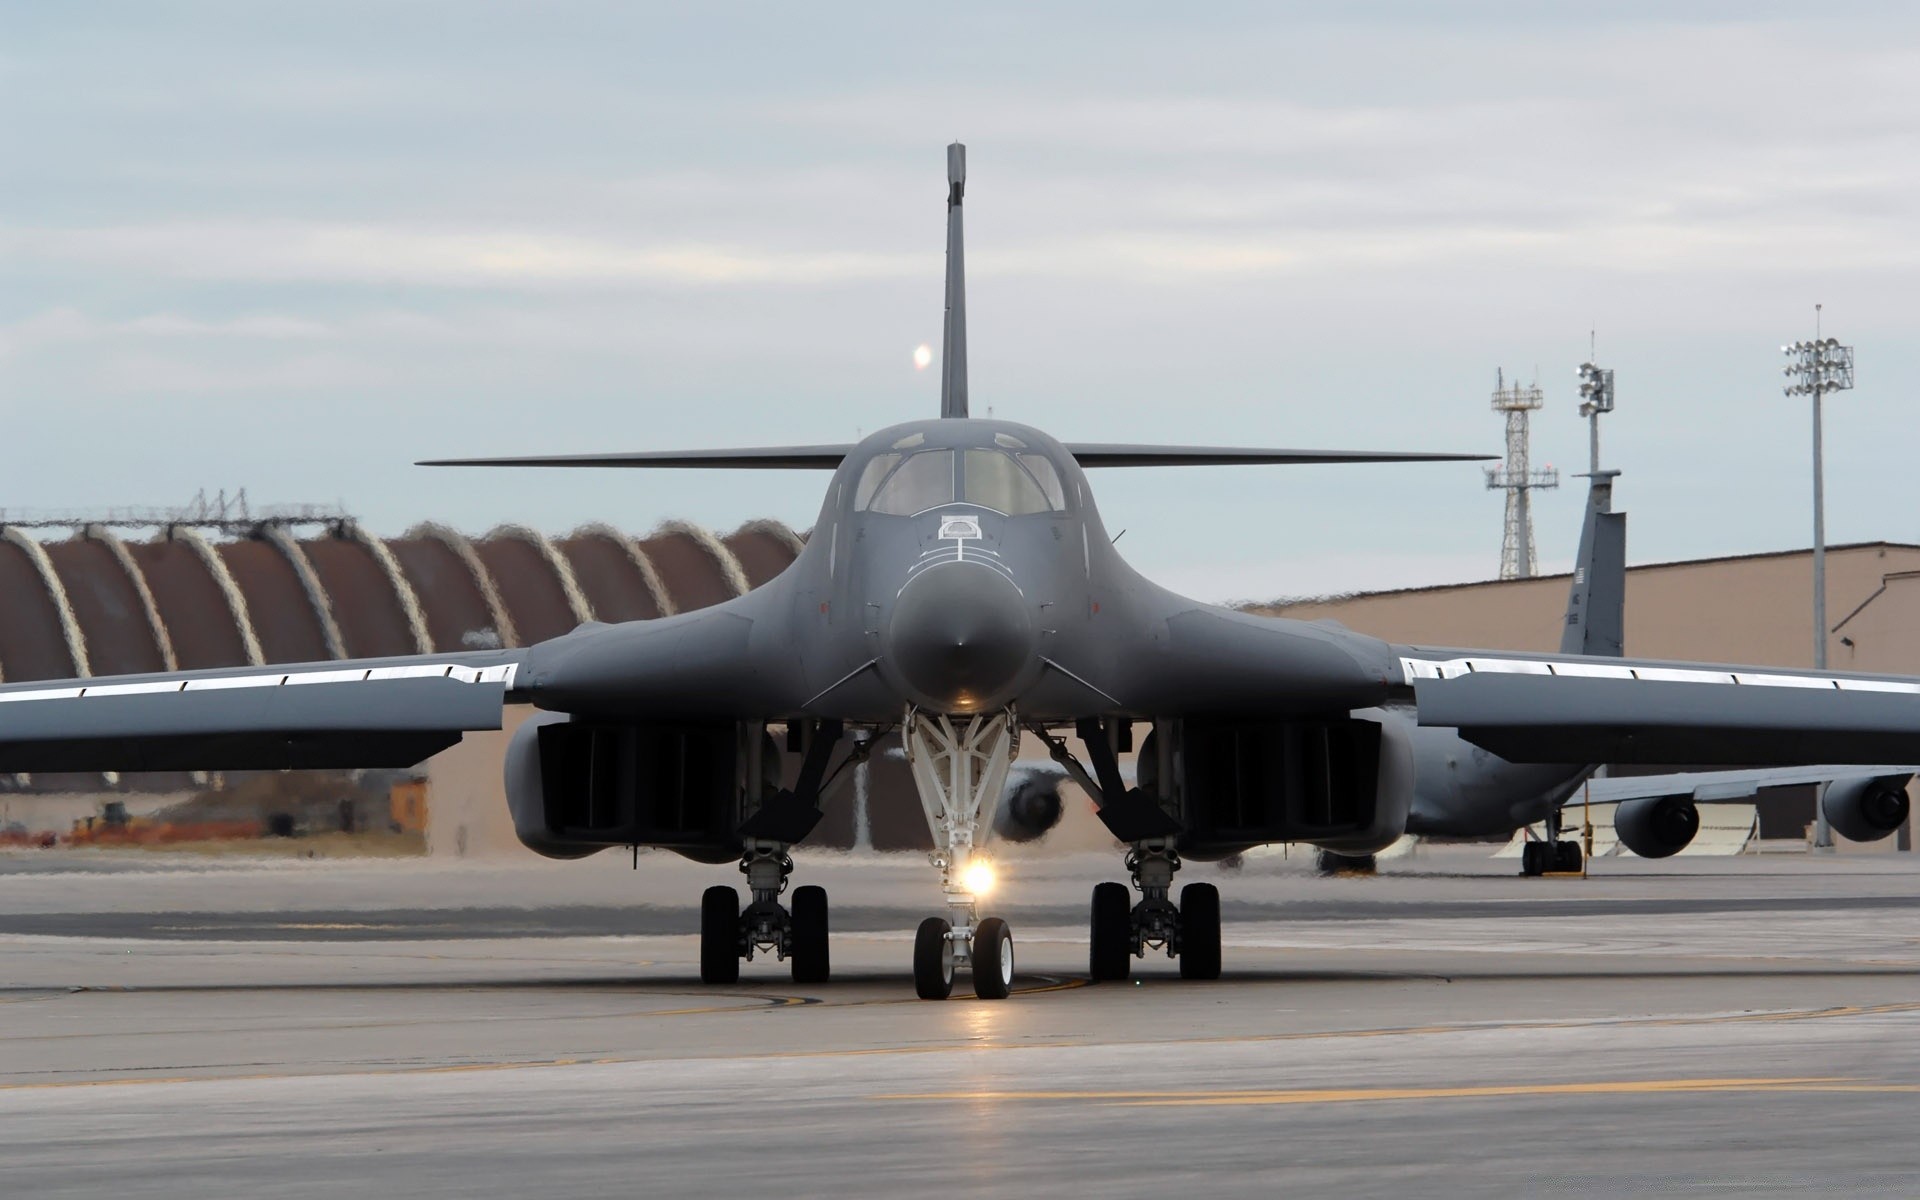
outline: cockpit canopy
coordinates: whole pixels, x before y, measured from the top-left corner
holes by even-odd
[[[922,448],[924,438],[918,433],[904,437],[866,463],[855,490],[854,511],[907,517],[958,500],[1012,517],[1066,511],[1066,498],[1059,471],[1048,457],[1009,433],[996,433],[993,447]]]

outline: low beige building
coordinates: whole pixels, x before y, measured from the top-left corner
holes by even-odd
[[[1625,653],[1638,657],[1808,668],[1813,666],[1811,550],[1792,551],[1645,565],[1629,568],[1626,591]],[[1571,577],[1561,574],[1521,580],[1493,581],[1331,597],[1254,607],[1251,611],[1303,620],[1332,619],[1354,630],[1391,641],[1429,645],[1548,652],[1558,649]],[[1920,674],[1920,545],[1879,542],[1834,546],[1827,551],[1828,666],[1835,670]]]

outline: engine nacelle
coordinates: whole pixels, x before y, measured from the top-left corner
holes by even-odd
[[[1620,842],[1636,855],[1646,858],[1663,858],[1676,854],[1692,841],[1700,826],[1699,812],[1691,798],[1686,796],[1665,796],[1622,801],[1616,808],[1614,823]]]
[[[1175,842],[1181,856],[1203,860],[1220,859],[1258,845],[1276,842],[1306,842],[1346,854],[1365,855],[1386,848],[1404,833],[1414,784],[1411,737],[1398,726],[1362,719],[1340,718],[1318,721],[1210,718],[1181,720],[1176,727],[1178,745],[1173,757],[1183,832]],[[1160,795],[1158,730],[1140,746],[1139,777],[1143,791]]]
[[[996,836],[1014,842],[1031,842],[1041,838],[1058,824],[1062,817],[1064,806],[1060,790],[1062,778],[1057,771],[1029,768],[1016,764],[1011,770],[1000,805],[995,813],[994,830]]]
[[[1848,839],[1861,842],[1880,840],[1896,831],[1908,819],[1910,804],[1906,788],[1911,775],[1896,775],[1876,778],[1839,781],[1828,784],[1822,803],[1824,814],[1833,830]]]
[[[611,846],[637,845],[670,849],[699,861],[721,863],[738,857],[742,847],[737,833],[741,788],[742,728],[734,723],[657,722],[640,724],[594,721],[541,712],[528,719],[511,737],[505,759],[505,788],[517,836],[529,849],[552,858],[579,858]],[[777,751],[763,749],[763,771],[778,768]],[[756,729],[752,735],[764,743],[765,733]]]

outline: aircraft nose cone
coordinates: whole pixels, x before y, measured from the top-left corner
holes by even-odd
[[[1021,593],[998,569],[982,564],[951,562],[928,568],[910,582],[898,597],[887,626],[883,651],[885,661],[920,699],[946,711],[971,712],[999,706],[1032,658],[1035,647],[1032,620]]]

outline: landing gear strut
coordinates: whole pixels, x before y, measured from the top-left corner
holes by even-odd
[[[1539,841],[1530,840],[1523,843],[1521,874],[1526,877],[1537,877],[1550,873],[1578,873],[1583,867],[1583,855],[1579,841],[1562,839],[1562,813],[1556,807],[1546,818],[1544,823],[1546,838]]]
[[[739,869],[746,877],[751,899],[744,911],[733,886],[708,887],[702,898],[700,960],[703,983],[737,983],[742,959],[751,960],[756,953],[770,953],[790,963],[795,984],[824,984],[830,976],[828,903],[825,889],[812,885],[795,888],[787,905],[780,903],[794,866],[787,849],[807,836],[820,818],[820,800],[828,779],[828,760],[843,731],[836,720],[788,724],[788,748],[803,752],[802,766],[792,790],[773,790],[771,784],[739,828],[744,848]],[[773,745],[756,726],[742,733],[743,778],[749,786],[769,776]],[[869,747],[861,743],[842,767],[865,758]]]
[[[712,984],[737,983],[742,959],[751,960],[756,953],[770,953],[790,963],[795,984],[824,984],[831,974],[828,950],[828,904],[825,889],[811,885],[795,888],[788,906],[780,902],[794,865],[783,843],[750,842],[739,867],[747,879],[752,899],[743,912],[735,888],[723,885],[708,888],[703,895],[700,956],[702,982]]]
[[[1014,971],[1013,941],[1006,922],[997,918],[976,919],[979,879],[968,869],[982,864],[975,838],[990,828],[1017,745],[1018,728],[1010,711],[961,719],[908,709],[903,727],[905,750],[935,846],[929,860],[940,870],[948,916],[926,918],[917,930],[913,960],[916,991],[922,999],[945,999],[950,995],[957,969],[970,969],[977,997],[1002,1000],[1010,994]]]
[[[1160,948],[1179,962],[1181,978],[1193,980],[1217,980],[1221,970],[1221,921],[1218,889],[1207,882],[1183,886],[1177,907],[1171,899],[1173,878],[1181,864],[1169,838],[1138,842],[1125,859],[1134,887],[1142,893],[1139,903],[1131,904],[1126,886],[1110,882],[1097,885],[1093,892],[1089,968],[1094,982],[1126,980],[1133,957],[1143,957],[1149,948]]]

